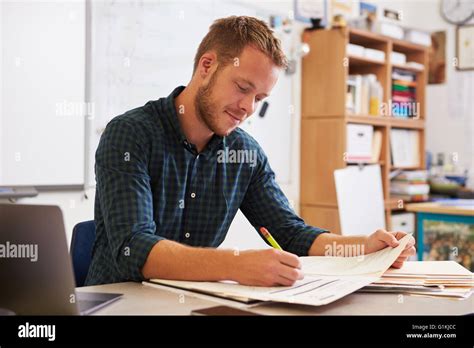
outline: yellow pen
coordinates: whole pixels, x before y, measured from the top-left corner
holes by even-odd
[[[260,231],[265,238],[270,244],[273,248],[280,250],[283,250],[279,244],[276,241],[265,227],[261,227],[260,230]]]

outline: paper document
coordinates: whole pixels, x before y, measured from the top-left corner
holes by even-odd
[[[465,277],[472,278],[473,274],[470,271],[454,261],[413,261],[409,262],[405,262],[402,269],[390,269],[383,275],[389,277],[423,277],[421,278],[440,277]]]
[[[400,240],[399,246],[395,248],[389,247],[377,252],[362,257],[301,257],[305,279],[296,282],[292,287],[261,287],[240,285],[234,282],[207,282],[181,281],[158,279],[152,279],[148,282],[219,296],[251,299],[265,301],[273,301],[317,306],[327,304],[343,297],[379,279],[379,276],[383,274],[398,257],[408,242],[409,235]]]
[[[410,294],[423,295],[434,297],[442,297],[460,299],[467,299],[472,293],[474,282],[473,274],[471,272],[454,261],[409,261],[404,263],[402,269],[390,269],[386,271],[380,279],[370,285],[365,287],[360,291],[369,292],[393,292],[398,293],[402,292]]]
[[[157,279],[151,279],[150,282],[190,290],[212,294],[230,296],[250,298],[263,301],[271,301],[309,305],[317,306],[327,304],[343,297],[369,284],[378,278],[368,277],[336,277],[320,276],[318,277],[306,276],[303,280],[297,281],[293,286],[287,287],[262,287],[246,286],[228,282],[196,282],[180,281]]]
[[[409,234],[401,239],[399,244],[396,248],[388,247],[379,251],[370,254],[351,257],[312,256],[304,257],[300,257],[304,274],[309,275],[353,276],[360,275],[366,275],[374,277],[379,277],[389,268],[402,252],[409,240]]]

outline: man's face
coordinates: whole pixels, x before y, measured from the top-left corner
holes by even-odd
[[[280,69],[262,52],[248,45],[239,57],[224,67],[220,67],[210,76],[205,79],[197,92],[195,103],[197,114],[212,132],[220,136],[227,136],[247,118],[253,114],[262,99],[268,96],[277,81]]]

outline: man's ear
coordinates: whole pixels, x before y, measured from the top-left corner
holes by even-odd
[[[199,76],[204,79],[212,73],[217,67],[217,58],[216,54],[212,51],[203,54],[200,59],[197,68]]]

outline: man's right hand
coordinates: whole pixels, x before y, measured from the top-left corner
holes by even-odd
[[[234,274],[233,279],[243,285],[266,286],[291,286],[298,280],[303,279],[303,273],[301,270],[301,262],[297,256],[288,252],[275,249],[266,249],[262,250],[246,250],[234,255],[235,258],[231,264],[235,265],[232,273]]]

